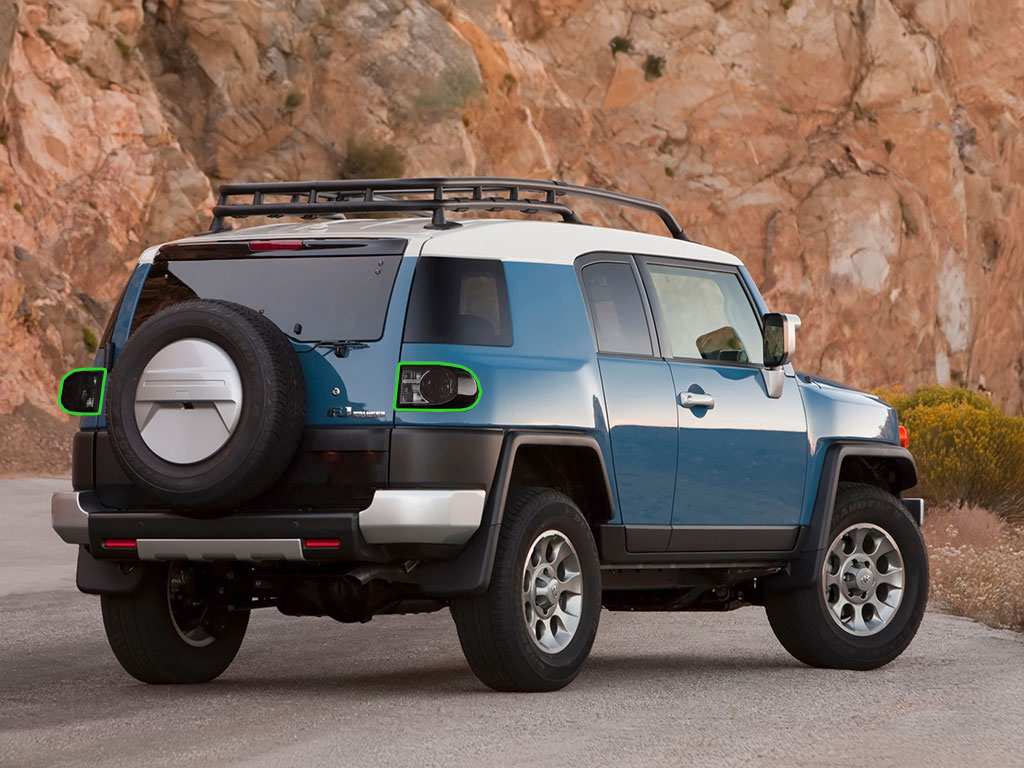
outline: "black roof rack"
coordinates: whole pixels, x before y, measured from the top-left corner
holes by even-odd
[[[583,223],[575,212],[561,199],[567,196],[590,199],[648,211],[658,216],[675,239],[690,240],[671,213],[660,203],[619,193],[557,181],[541,181],[513,178],[455,177],[446,178],[384,179],[290,182],[236,183],[221,185],[219,202],[214,208],[210,232],[223,231],[225,217],[240,218],[256,215],[273,217],[296,216],[311,218],[334,214],[395,212],[432,214],[428,228],[443,229],[460,226],[457,222],[445,220],[445,211],[462,212],[478,210],[494,212],[510,210],[531,214],[548,213],[560,215],[565,222]],[[231,199],[240,197],[246,199],[237,203]]]

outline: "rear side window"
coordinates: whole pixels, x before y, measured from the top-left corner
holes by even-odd
[[[652,355],[653,350],[645,312],[640,293],[632,268],[629,264],[600,262],[583,267],[581,273],[597,338],[599,352],[617,354]]]
[[[507,290],[503,264],[498,260],[437,257],[422,257],[418,261],[409,299],[404,335],[404,342],[473,345],[508,346],[512,345],[512,331]]]

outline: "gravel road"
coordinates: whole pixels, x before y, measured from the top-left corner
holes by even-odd
[[[593,654],[576,683],[555,694],[515,695],[491,693],[477,682],[464,662],[448,612],[411,617],[380,617],[365,625],[341,625],[328,620],[287,618],[271,611],[256,611],[236,663],[217,682],[197,687],[150,687],[134,682],[120,669],[106,645],[97,599],[74,590],[74,549],[60,543],[49,528],[48,493],[67,486],[66,479],[0,480],[0,743],[1,766],[338,766],[770,766],[1024,766],[1024,637],[929,612],[918,637],[905,655],[883,670],[867,673],[811,670],[792,660],[775,641],[761,609],[749,608],[725,614],[629,614],[605,612]]]

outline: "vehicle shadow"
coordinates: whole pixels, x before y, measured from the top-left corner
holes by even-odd
[[[663,684],[668,676],[684,681],[726,677],[734,684],[747,680],[760,685],[774,673],[807,672],[809,676],[822,673],[787,657],[734,657],[723,651],[721,656],[684,653],[665,653],[640,656],[620,655],[605,655],[590,657],[580,675],[569,687],[572,691],[609,689],[650,684]],[[227,676],[212,684],[219,692],[232,691],[258,693],[330,694],[345,691],[357,691],[362,696],[377,694],[389,696],[398,693],[449,695],[489,693],[489,689],[479,682],[464,661],[454,659],[452,663],[434,664],[416,668],[362,670],[351,673],[327,671],[317,674],[235,677]]]

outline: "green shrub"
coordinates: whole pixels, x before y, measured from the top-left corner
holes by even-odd
[[[483,85],[477,70],[467,67],[452,66],[445,69],[434,83],[416,98],[415,104],[416,108],[431,112],[442,112],[463,107],[481,89]],[[514,76],[506,75],[501,86],[507,90],[507,78]]]
[[[632,41],[628,38],[623,36],[614,36],[610,42],[610,47],[613,54],[614,55],[618,53],[630,53],[634,50]]]
[[[648,55],[644,63],[645,78],[648,80],[659,78],[664,74],[665,58],[653,55]]]
[[[910,433],[910,448],[918,466],[919,482],[915,491],[934,504],[983,506],[1006,518],[1024,518],[1024,419],[1007,416],[983,395],[966,389],[929,386],[908,395],[897,389],[880,390],[876,394],[896,408],[901,422]]]
[[[304,94],[298,91],[292,91],[287,94],[285,101],[285,108],[291,110],[298,108],[304,102]]]
[[[401,150],[389,144],[375,142],[371,140],[361,140],[350,138],[347,144],[345,156],[338,166],[338,179],[349,179],[398,178],[403,176],[405,157]]]

